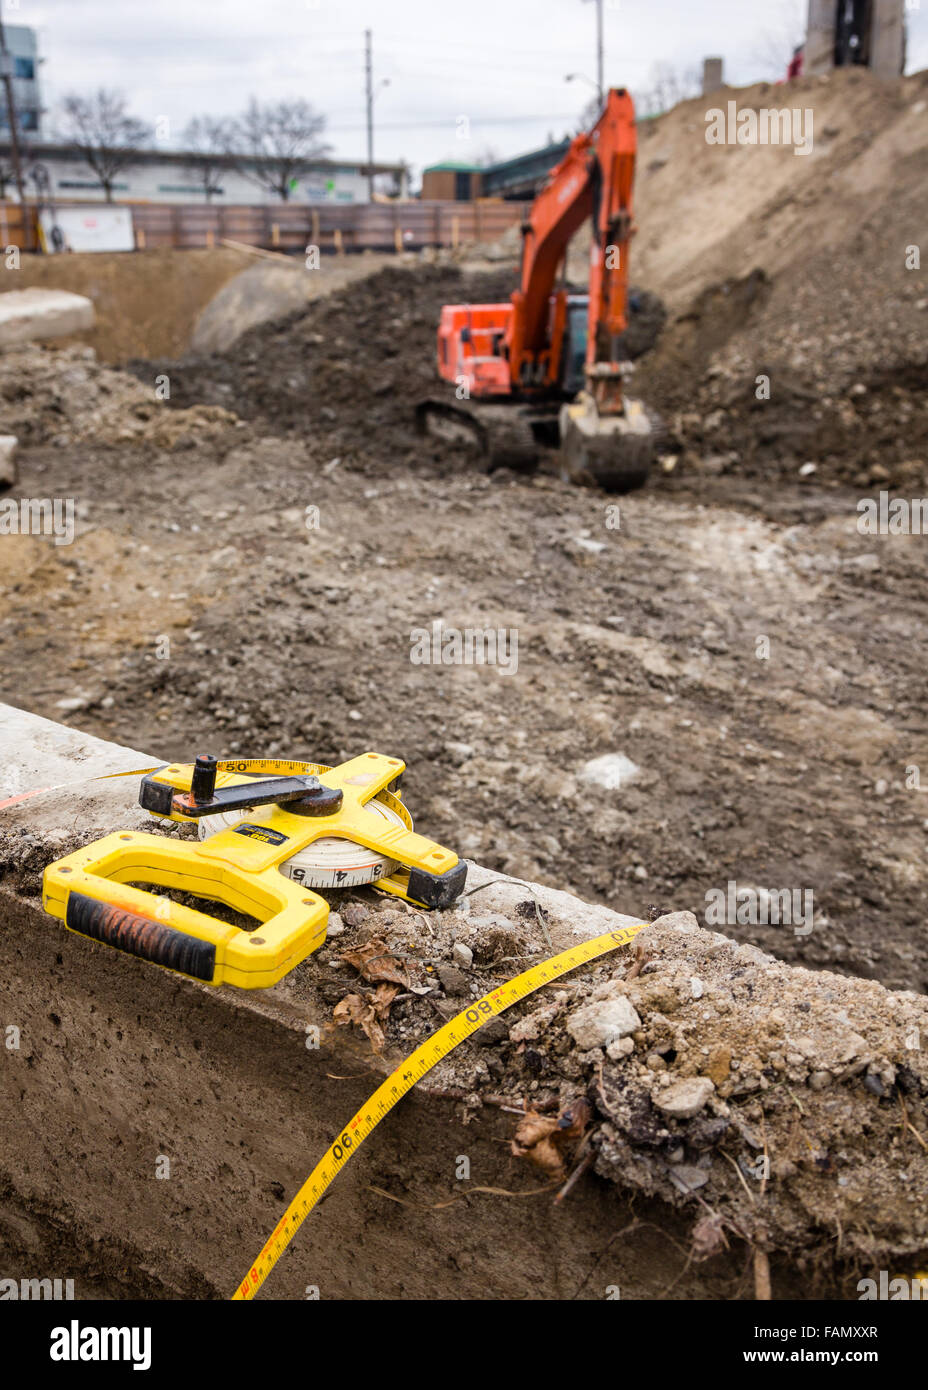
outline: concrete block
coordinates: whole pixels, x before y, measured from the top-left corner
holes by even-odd
[[[60,290],[30,288],[0,294],[0,347],[8,347],[31,341],[39,341],[72,335],[94,328],[95,313],[92,301],[83,296]]]

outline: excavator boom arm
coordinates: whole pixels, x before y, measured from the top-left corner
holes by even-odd
[[[566,154],[534,202],[528,221],[523,226],[521,288],[512,295],[513,312],[507,340],[512,387],[552,385],[558,370],[560,344],[551,335],[551,296],[570,240],[589,216],[593,217],[594,233],[590,270],[587,375],[592,390],[605,409],[621,409],[621,369],[618,360],[618,339],[625,329],[628,292],[628,247],[632,231],[632,200],[637,142],[633,101],[624,89],[611,89],[601,117],[591,131],[575,136]]]

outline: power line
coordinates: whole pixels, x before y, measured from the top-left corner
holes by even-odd
[[[470,119],[470,126],[503,126],[550,122],[574,122],[577,118],[577,112],[561,114],[547,112],[541,114],[501,117],[486,117]],[[455,124],[454,118],[446,117],[438,119],[421,119],[393,122],[378,122],[378,130],[405,130],[418,128],[453,129]],[[366,125],[330,125],[326,124],[326,133],[347,133],[366,130]]]

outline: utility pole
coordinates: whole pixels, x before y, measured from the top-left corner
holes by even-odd
[[[0,18],[0,71],[5,89],[10,136],[11,155],[15,179],[21,206],[25,207],[25,195],[20,156],[17,123],[12,81],[12,56],[8,53],[2,18]]]
[[[365,55],[367,130],[367,153],[369,200],[373,203],[374,185],[373,160],[373,102],[374,98],[372,56],[372,31],[368,28],[365,32]]]
[[[600,107],[604,105],[605,96],[604,85],[604,57],[603,34],[603,0],[596,0],[597,16],[597,77]]]
[[[603,0],[594,0],[597,13],[597,80],[598,96],[600,107],[605,106],[604,69],[603,17]]]

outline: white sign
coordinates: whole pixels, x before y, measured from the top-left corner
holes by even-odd
[[[40,220],[47,251],[51,253],[58,251],[93,252],[134,250],[134,239],[131,209],[125,206],[86,206],[82,207],[57,207],[54,211],[41,209]]]

